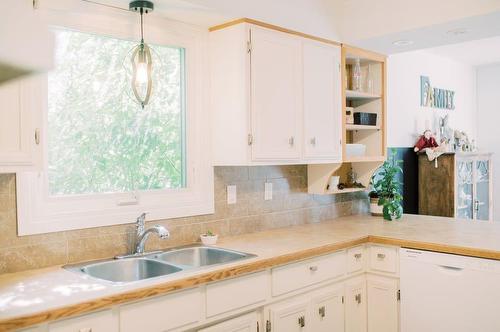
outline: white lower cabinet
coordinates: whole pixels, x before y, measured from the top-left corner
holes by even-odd
[[[367,332],[367,307],[366,284],[366,280],[364,276],[360,276],[346,281],[345,310],[346,310],[345,317],[345,332]],[[379,332],[385,332],[384,330]]]
[[[116,332],[120,331],[119,326],[118,314],[112,310],[108,310],[74,318],[73,318],[49,324],[48,332]]]
[[[371,275],[367,275],[367,281],[368,313],[368,332],[398,332],[399,326],[399,306],[398,295],[399,283],[398,279]]]
[[[248,314],[234,318],[212,326],[199,330],[197,332],[257,332],[262,331],[260,328],[260,316],[257,312],[253,312]]]
[[[345,328],[345,318],[344,295],[344,285],[341,284],[331,291],[325,292],[325,294],[314,298],[311,307],[312,324],[313,328],[312,331],[317,332],[344,332]]]
[[[310,301],[307,298],[302,300],[288,300],[265,308],[265,314],[267,315],[266,326],[266,332],[306,332],[304,331],[314,332],[309,314]]]

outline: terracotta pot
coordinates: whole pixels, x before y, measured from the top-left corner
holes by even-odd
[[[383,206],[378,206],[379,198],[370,198],[370,212],[372,216],[383,216]]]

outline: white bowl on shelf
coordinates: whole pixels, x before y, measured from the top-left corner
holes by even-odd
[[[366,152],[366,145],[362,144],[346,144],[346,156],[349,157],[356,157],[365,156]]]

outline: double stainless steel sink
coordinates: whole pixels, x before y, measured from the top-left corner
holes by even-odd
[[[63,266],[68,270],[84,274],[94,278],[114,282],[130,282],[169,275],[186,270],[199,269],[220,264],[229,263],[253,257],[256,255],[226,249],[197,245],[182,247],[161,252],[157,252],[143,255],[138,257],[133,256],[125,258],[104,260],[102,261]]]

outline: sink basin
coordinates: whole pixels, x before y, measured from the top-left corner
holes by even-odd
[[[255,257],[255,255],[218,248],[199,246],[191,247],[176,249],[159,254],[153,256],[156,259],[168,263],[189,268],[193,268],[233,262],[239,260],[252,257]]]
[[[129,258],[131,259],[112,260],[89,264],[77,267],[73,267],[90,276],[96,278],[114,282],[129,282],[142,280],[150,278],[168,275],[183,270],[179,267],[165,263],[149,259],[141,258]]]

